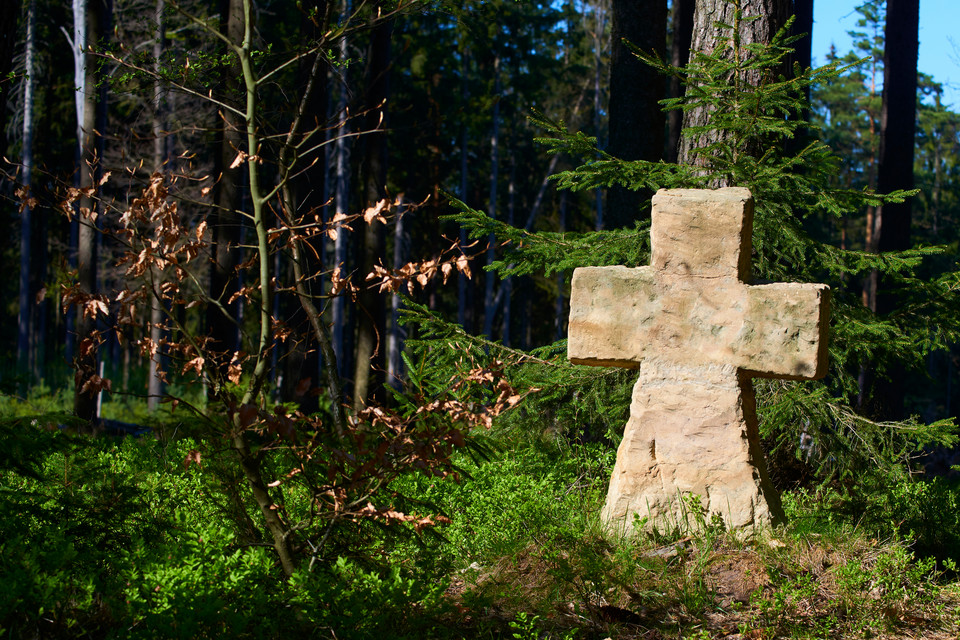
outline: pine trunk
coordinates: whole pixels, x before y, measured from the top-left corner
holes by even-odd
[[[339,56],[341,65],[337,77],[340,81],[337,114],[338,123],[335,130],[338,137],[335,146],[335,178],[333,204],[335,213],[339,215],[347,215],[349,204],[350,148],[348,137],[350,132],[350,120],[348,116],[348,94],[347,65],[349,54],[347,37],[343,36],[339,44]],[[346,342],[346,299],[344,295],[339,295],[334,298],[332,306],[333,311],[332,318],[333,329],[332,333],[333,347],[336,353],[341,377],[348,370]],[[342,276],[347,276],[347,236],[345,231],[341,230],[334,241],[334,270],[339,269]],[[343,15],[348,15],[349,4],[345,1],[342,7]]]
[[[386,103],[389,93],[389,75],[391,62],[390,43],[392,23],[388,21],[375,25],[370,36],[370,53],[365,85],[367,89],[366,108],[370,110],[365,125],[366,131],[379,131],[365,135],[366,151],[364,158],[365,206],[371,207],[386,196],[387,149],[386,126]],[[366,405],[370,398],[383,402],[383,377],[386,370],[386,351],[384,342],[386,335],[386,312],[384,296],[364,282],[358,299],[359,305],[355,367],[354,410],[358,411]],[[372,272],[385,253],[385,225],[374,220],[363,227],[360,257],[362,277]]]
[[[21,218],[18,333],[17,350],[18,371],[31,383],[30,377],[31,349],[30,332],[32,324],[30,285],[31,285],[32,207],[28,205],[23,208]],[[34,95],[36,62],[35,57],[35,44],[36,4],[35,0],[30,0],[27,4],[24,67],[24,91],[22,153],[22,184],[29,194],[32,185],[34,120]]]
[[[602,54],[604,47],[604,35],[606,27],[606,9],[604,0],[596,0],[593,30],[594,40],[594,85],[593,89],[594,115],[594,130],[598,147],[602,148],[603,144],[602,125]],[[596,229],[601,230],[607,227],[604,212],[603,190],[599,187],[594,190]]]
[[[672,32],[671,51],[671,64],[678,68],[683,67],[688,63],[692,38],[693,19],[695,6],[695,0],[673,0],[671,11]],[[666,145],[665,159],[669,162],[673,163],[677,162],[683,122],[683,112],[678,109],[670,111],[667,115],[668,121],[668,131]],[[669,97],[681,97],[683,90],[683,83],[679,77],[671,77],[669,88]]]
[[[471,309],[470,298],[473,290],[468,277],[458,270],[457,278],[458,284],[458,324],[469,332],[473,331],[472,326],[468,326],[469,313]],[[468,175],[468,132],[465,114],[461,115],[460,129],[460,188],[459,197],[462,202],[467,203]],[[469,95],[468,73],[469,69],[469,51],[464,47],[461,56],[461,85],[460,89],[463,114],[468,113]],[[460,246],[465,247],[468,242],[468,233],[466,227],[461,226],[459,233]]]
[[[741,48],[753,44],[768,44],[776,33],[783,27],[789,15],[790,5],[789,0],[741,0],[737,3],[726,0],[697,0],[694,15],[691,50],[709,55],[722,44],[721,39],[725,32],[718,24],[733,25],[737,22]],[[683,136],[680,142],[679,162],[703,167],[704,161],[695,153],[698,149],[722,140],[723,132],[717,130],[698,136]],[[683,128],[707,126],[711,115],[706,106],[684,111]],[[737,81],[756,86],[761,80],[760,71],[748,70]],[[734,20],[738,4],[741,11],[741,20]],[[727,184],[716,184],[716,187],[731,186]],[[745,154],[756,150],[744,149]]]
[[[623,41],[628,41],[646,53],[663,58],[665,54],[667,9],[665,0],[658,0],[642,3],[631,0],[612,0],[611,45],[608,117],[608,152],[615,157],[625,160],[657,161],[661,159],[664,147],[664,115],[658,102],[665,96],[664,76],[656,69],[640,61]],[[631,228],[641,217],[649,217],[649,210],[643,206],[653,195],[618,186],[608,189],[605,228]]]
[[[880,131],[880,152],[876,187],[880,193],[912,189],[914,185],[913,167],[915,140],[918,43],[919,0],[887,0],[884,64],[884,79]],[[906,250],[911,247],[911,203],[909,199],[901,203],[887,203],[877,208],[874,226],[877,252]],[[905,418],[904,401],[906,371],[898,361],[887,372],[887,380],[878,380],[873,393],[872,413],[881,419],[896,420]],[[886,315],[896,311],[899,304],[897,296],[880,277],[877,284],[876,308],[877,314]]]

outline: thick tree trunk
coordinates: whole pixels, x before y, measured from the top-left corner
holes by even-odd
[[[877,190],[882,193],[914,188],[913,165],[915,141],[918,43],[919,0],[887,0],[887,7],[884,58],[884,80],[880,132],[880,154],[877,179]],[[911,245],[911,201],[907,200],[902,203],[887,203],[877,209],[875,222],[876,246],[879,253],[908,249]],[[904,415],[904,392],[905,370],[897,363],[887,371],[888,379],[877,381],[872,394],[872,413],[883,419],[903,419]],[[877,314],[890,314],[898,309],[897,295],[887,289],[881,277],[878,282],[875,302]]]
[[[671,65],[678,68],[683,67],[688,63],[692,38],[693,21],[695,5],[695,0],[673,0],[671,11],[672,34],[671,49]],[[667,114],[668,122],[668,132],[665,159],[669,162],[673,163],[677,162],[683,122],[683,111],[676,109],[671,111]],[[683,83],[679,77],[671,77],[669,88],[669,97],[679,97],[683,95]]]
[[[593,90],[594,114],[594,131],[598,147],[603,148],[602,121],[602,77],[603,73],[602,56],[606,26],[606,7],[605,0],[597,0],[594,10],[593,38],[594,42],[594,85]],[[606,228],[603,192],[602,188],[598,187],[594,190],[595,210],[595,224],[597,231]]]
[[[794,45],[794,52],[788,63],[789,67],[788,71],[792,74],[795,64],[802,70],[812,67],[813,0],[793,0],[793,13],[795,20],[791,29],[791,35],[803,35]],[[788,153],[796,154],[806,147],[810,139],[810,133],[808,128],[804,127],[797,131],[793,138],[789,139],[785,145]],[[803,93],[804,106],[799,115],[800,119],[808,123],[810,119],[810,88],[806,87]]]
[[[387,148],[386,127],[386,101],[389,95],[390,49],[392,23],[388,21],[376,25],[370,35],[370,51],[366,84],[367,90],[366,107],[371,110],[366,119],[366,131],[381,131],[365,136],[366,152],[364,159],[365,207],[371,207],[386,196]],[[386,367],[385,350],[386,326],[386,312],[384,296],[364,282],[359,297],[359,309],[355,366],[354,409],[358,411],[366,405],[369,399],[375,398],[382,402],[384,377]],[[364,275],[373,272],[374,265],[383,259],[385,252],[385,225],[373,220],[363,228],[360,273]]]
[[[655,0],[641,3],[634,0],[612,0],[611,47],[608,118],[608,152],[619,159],[656,161],[661,159],[664,146],[664,115],[657,101],[664,98],[664,76],[657,70],[639,60],[623,41],[628,41],[646,53],[665,57],[667,8],[665,0]],[[648,201],[652,194],[631,190],[625,187],[611,187],[607,194],[605,228],[629,228],[641,217],[642,204]]]
[[[752,44],[767,44],[788,19],[790,4],[787,0],[741,0],[739,4],[742,11],[738,31],[742,48]],[[725,33],[717,24],[733,25],[735,21],[736,4],[725,0],[697,0],[694,16],[693,35],[691,50],[711,54],[721,43],[720,39]],[[705,160],[697,156],[696,150],[722,139],[723,131],[713,131],[699,136],[685,136],[681,138],[679,158],[680,163],[704,166]],[[688,110],[684,113],[683,124],[684,129],[697,126],[707,126],[711,115],[706,107]],[[732,80],[756,86],[761,80],[759,71],[747,70],[743,77]],[[730,185],[716,184],[717,187]],[[742,150],[749,153],[750,149]]]
[[[802,70],[812,66],[812,34],[814,26],[813,0],[793,0],[793,14],[795,18],[791,31],[793,35],[803,35],[794,45],[794,51],[791,61],[791,69],[794,63],[798,64]],[[809,87],[806,97],[809,102]]]

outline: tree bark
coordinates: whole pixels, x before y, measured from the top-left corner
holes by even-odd
[[[716,23],[734,25],[737,4],[743,12],[738,31],[742,48],[752,44],[767,44],[784,25],[788,17],[790,5],[789,0],[742,0],[738,3],[731,3],[727,0],[697,0],[695,9],[691,50],[709,55],[721,44],[720,38],[726,34]],[[684,136],[681,140],[678,158],[681,163],[703,166],[705,161],[693,153],[698,149],[723,139],[724,132],[716,130],[700,136]],[[711,116],[708,109],[701,107],[685,111],[683,121],[683,129],[707,125]],[[760,71],[748,69],[740,81],[756,86],[761,80]],[[717,183],[717,187],[729,185]]]
[[[915,141],[918,43],[919,0],[887,0],[884,60],[884,80],[880,129],[880,150],[877,183],[879,193],[912,189],[914,185],[913,165]],[[901,203],[885,203],[875,213],[876,246],[879,253],[903,250],[911,248],[911,203],[909,199]],[[888,368],[886,380],[877,380],[872,397],[871,412],[882,419],[895,420],[905,417],[904,396],[906,371],[897,361]],[[897,311],[899,301],[880,276],[878,280],[875,311],[879,314],[889,314]]]
[[[21,219],[19,301],[17,356],[18,371],[29,379],[31,355],[30,334],[32,322],[32,297],[30,293],[31,277],[32,233],[32,207],[28,205],[23,208]],[[24,96],[22,138],[22,184],[29,194],[32,185],[33,157],[34,115],[35,59],[35,44],[36,4],[35,0],[30,0],[27,4],[23,88]],[[6,34],[2,44],[5,50],[9,44]],[[5,104],[5,97],[0,101],[0,105]],[[9,83],[0,82],[4,86]]]
[[[495,76],[494,81],[494,101],[492,113],[491,156],[491,169],[488,208],[487,214],[495,220],[497,216],[499,169],[500,95],[501,90],[500,61],[499,56],[494,59],[493,67]],[[494,290],[495,280],[495,273],[487,270],[485,280],[484,313],[483,334],[492,340],[493,324],[496,310]],[[488,246],[486,254],[488,266],[495,260],[495,236],[491,233],[488,237]]]
[[[155,172],[163,172],[168,157],[167,148],[166,123],[163,100],[163,85],[159,79],[154,81],[153,112],[153,163]],[[164,391],[163,376],[163,359],[162,350],[158,350],[156,354],[157,361],[150,363],[148,373],[148,411],[153,412],[158,408]],[[161,273],[155,270],[155,296],[151,298],[150,338],[157,345],[162,338],[162,325],[164,317],[163,301],[160,295]],[[154,17],[156,34],[153,50],[154,60],[154,71],[158,76],[162,70],[160,60],[165,46],[164,29],[164,20],[165,0],[156,0]]]
[[[603,148],[602,121],[602,55],[604,44],[604,37],[606,26],[606,5],[605,0],[597,0],[594,9],[593,42],[594,48],[594,103],[593,124],[598,147]],[[594,191],[595,209],[595,224],[597,231],[606,228],[604,204],[604,190],[598,186]]]
[[[315,413],[319,407],[319,396],[314,393],[303,393],[303,381],[307,379],[319,386],[324,374],[320,348],[310,330],[302,341],[286,341],[291,352],[284,357],[284,384],[280,390],[282,399],[295,399],[305,414]],[[290,187],[295,195],[292,199],[297,209],[289,213],[296,221],[302,212],[302,222],[312,222],[315,216],[321,220],[325,212],[329,184],[327,173],[329,153],[325,145],[315,156],[299,159],[304,167],[292,181]],[[328,120],[329,94],[326,79],[329,65],[325,62],[316,67],[312,58],[306,57],[300,65],[298,80],[307,94],[303,96],[302,133],[325,138],[330,134],[326,127]],[[328,29],[333,3],[326,0],[311,0],[302,6],[300,33],[304,43],[314,44],[320,41]],[[323,252],[323,235],[303,239],[303,243],[308,246],[301,256],[302,269],[308,278],[303,285],[309,297],[319,295],[322,290]],[[291,326],[300,321],[299,311],[289,309]],[[341,403],[343,398],[337,398],[334,402]]]
[[[227,110],[221,110],[221,119],[219,147],[215,162],[219,175],[214,194],[215,210],[211,226],[213,263],[210,274],[210,296],[213,303],[207,307],[207,327],[211,339],[211,353],[218,351],[225,354],[217,360],[218,367],[224,371],[233,352],[240,349],[240,332],[239,323],[240,301],[227,302],[239,288],[236,270],[240,260],[239,247],[243,221],[240,213],[242,188],[244,181],[244,163],[231,167],[240,150],[244,148],[244,132],[245,124],[239,116]],[[244,20],[242,0],[220,0],[221,33],[233,43],[239,43],[243,40]],[[242,90],[240,65],[234,56],[230,56],[231,63],[225,71],[220,89],[221,99],[231,102],[238,99]]]
[[[335,214],[347,215],[349,206],[350,166],[350,146],[348,138],[351,124],[347,113],[349,88],[347,75],[348,71],[347,64],[349,57],[348,42],[346,36],[341,36],[338,54],[341,65],[336,77],[340,82],[337,110],[337,126],[335,130],[338,137],[335,146],[335,178],[333,202]],[[332,304],[332,333],[333,347],[337,355],[339,373],[342,377],[347,370],[346,327],[346,297],[342,294],[335,297]],[[341,229],[334,242],[334,270],[339,269],[344,278],[347,274],[347,233]],[[343,15],[348,15],[349,3],[345,0],[342,3]]]
[[[803,35],[794,45],[794,53],[788,62],[791,75],[795,64],[802,70],[812,67],[813,0],[793,0],[793,13],[795,20],[791,29],[791,35]],[[810,138],[809,128],[803,127],[786,144],[788,153],[795,154],[800,152],[807,144]],[[804,106],[799,116],[805,123],[810,121],[810,87],[805,87],[803,94]]]
[[[641,2],[634,0],[612,0],[611,47],[608,116],[608,152],[619,159],[657,161],[662,157],[664,145],[664,115],[658,102],[664,97],[664,77],[659,71],[639,60],[623,41],[628,41],[646,53],[665,57],[667,8],[664,0]],[[641,218],[642,203],[649,201],[651,194],[616,186],[608,189],[605,226],[610,229],[630,227]],[[644,217],[649,217],[649,210],[645,210]]]
[[[370,51],[366,83],[367,91],[366,108],[370,110],[366,118],[366,131],[379,131],[365,136],[366,150],[364,159],[365,207],[371,207],[387,195],[385,186],[387,166],[386,103],[389,93],[389,77],[391,61],[390,46],[392,22],[386,21],[375,26],[370,35]],[[371,397],[383,402],[383,386],[386,367],[386,310],[384,296],[364,283],[360,292],[355,366],[354,409],[359,412]],[[361,276],[374,272],[374,266],[385,254],[385,225],[372,220],[363,229],[361,251]]]
[[[684,67],[688,63],[692,39],[693,20],[695,5],[695,0],[673,0],[671,12],[672,33],[671,50],[671,66],[678,68]],[[668,130],[665,159],[673,164],[677,162],[683,122],[683,111],[676,109],[671,111],[667,114],[668,124]],[[681,78],[673,76],[670,81],[669,90],[669,97],[681,97],[683,93],[683,84]]]
[[[402,302],[399,294],[395,292],[390,295],[390,311],[391,315],[390,330],[388,341],[387,374],[387,384],[399,391],[402,387],[402,380],[404,369],[404,364],[401,356],[404,346],[405,332],[399,321]],[[406,237],[404,229],[404,208],[402,198],[397,209],[394,227],[393,269],[399,271],[406,259]]]
[[[470,333],[473,329],[468,322],[472,325],[472,296],[473,288],[469,279],[464,273],[458,270],[457,278],[458,286],[458,324]],[[468,130],[466,117],[461,117],[460,128],[460,184],[459,197],[462,202],[468,203]],[[468,113],[469,99],[469,84],[468,80],[469,64],[469,51],[466,46],[462,46],[461,57],[461,81],[460,92],[462,109],[464,114]],[[466,227],[461,226],[459,233],[460,246],[465,247],[468,243],[468,233]]]
[[[98,88],[97,60],[92,51],[98,47],[110,9],[109,0],[74,0],[75,20],[79,23],[75,33],[84,32],[83,47],[75,40],[81,67],[82,80],[78,85],[78,158],[79,186],[81,190],[95,189],[100,160],[97,126],[101,109],[105,109],[105,97]],[[76,323],[78,349],[74,364],[76,369],[75,380],[74,412],[83,422],[92,423],[97,417],[97,395],[86,385],[97,372],[96,348],[93,344],[95,327],[94,321],[82,313],[78,313]],[[94,293],[97,289],[97,229],[95,212],[98,207],[95,197],[84,195],[78,201],[80,211],[77,250],[78,283],[85,292]]]

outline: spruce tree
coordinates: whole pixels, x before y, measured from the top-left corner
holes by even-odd
[[[818,219],[840,219],[866,207],[905,200],[912,192],[898,191],[881,195],[869,188],[843,189],[833,182],[841,162],[821,140],[814,140],[792,153],[787,143],[798,131],[813,126],[803,118],[807,88],[835,81],[850,69],[836,61],[817,69],[797,69],[787,78],[782,69],[798,36],[789,36],[790,22],[767,44],[737,42],[730,24],[714,52],[695,55],[683,69],[674,68],[657,59],[637,54],[666,74],[696,81],[685,97],[664,100],[666,109],[706,110],[710,119],[684,131],[686,138],[709,141],[693,148],[699,165],[620,160],[596,149],[596,139],[535,114],[534,120],[548,132],[540,141],[554,152],[584,159],[581,166],[554,176],[559,187],[580,192],[619,184],[635,191],[728,184],[750,188],[756,200],[753,268],[757,280],[828,282],[834,291],[830,354],[831,374],[818,382],[763,381],[757,388],[762,432],[770,446],[815,463],[820,479],[857,478],[864,487],[870,477],[901,479],[909,471],[911,456],[930,443],[954,443],[952,419],[925,424],[914,418],[894,423],[877,423],[856,414],[857,375],[863,362],[878,362],[881,376],[892,363],[920,364],[928,353],[954,342],[960,334],[960,319],[950,293],[958,285],[957,271],[922,277],[916,274],[932,256],[943,255],[943,248],[917,248],[879,254],[840,248],[813,235]],[[619,371],[584,369],[565,362],[565,340],[524,354],[474,336],[418,307],[408,313],[422,325],[421,339],[414,348],[445,376],[466,353],[504,363],[513,386],[533,390],[513,413],[501,418],[502,425],[555,430],[576,438],[616,437],[627,414],[632,375]],[[473,236],[481,239],[492,233],[507,245],[504,257],[491,266],[503,276],[541,272],[548,276],[588,265],[645,265],[649,259],[649,225],[641,222],[631,229],[579,234],[526,231],[506,225],[451,198],[459,212],[451,217],[470,228]],[[902,307],[896,315],[879,317],[861,304],[858,278],[875,269],[902,291]],[[756,84],[729,81],[749,73],[760,79]]]

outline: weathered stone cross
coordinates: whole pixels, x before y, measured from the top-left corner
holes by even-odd
[[[748,189],[726,188],[717,190],[661,190],[652,198],[651,265],[646,267],[587,267],[573,273],[569,325],[568,358],[578,364],[639,368],[640,374],[633,391],[630,415],[617,456],[603,515],[609,525],[631,530],[634,514],[650,517],[649,524],[681,517],[680,495],[696,493],[709,513],[720,513],[729,527],[749,527],[783,520],[779,497],[769,481],[759,439],[751,377],[815,379],[826,375],[829,289],[826,285],[787,283],[749,285],[753,200]]]

